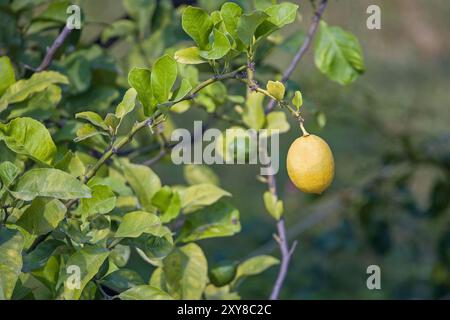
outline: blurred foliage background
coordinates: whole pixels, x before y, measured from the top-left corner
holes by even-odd
[[[312,49],[299,65],[291,80],[292,87],[301,87],[305,101],[305,117],[308,130],[325,138],[333,149],[336,163],[336,178],[331,188],[320,196],[305,195],[294,188],[287,177],[284,161],[288,146],[299,134],[293,121],[290,131],[280,137],[280,169],[277,179],[280,195],[285,202],[285,213],[290,241],[299,240],[281,298],[286,299],[381,299],[450,298],[450,124],[449,100],[450,76],[448,30],[450,26],[450,3],[442,0],[360,0],[330,0],[324,19],[356,34],[364,50],[367,72],[350,86],[344,87],[329,81],[314,66]],[[74,43],[77,39],[91,54],[94,72],[83,70],[82,62],[68,59],[65,63],[79,63],[77,89],[82,93],[65,102],[74,114],[89,101],[99,109],[106,108],[120,96],[113,82],[124,84],[129,67],[140,64],[151,65],[152,60],[181,39],[187,39],[180,26],[180,8],[174,9],[168,1],[159,1],[152,20],[145,20],[146,12],[140,12],[143,24],[151,23],[150,33],[126,34],[121,41],[115,41],[115,34],[108,38],[103,31],[110,23],[127,16],[121,1],[104,0],[90,1],[79,1],[86,21],[81,31],[70,35]],[[278,255],[278,248],[272,238],[275,228],[272,218],[265,212],[262,196],[266,186],[256,181],[259,167],[247,165],[213,166],[220,177],[222,187],[233,192],[232,202],[241,212],[242,232],[233,237],[213,239],[200,243],[212,263],[237,259],[263,253]],[[257,69],[260,78],[286,67],[302,41],[314,12],[310,1],[300,1],[301,20],[276,35],[289,41],[268,47],[269,56],[264,60],[264,69]],[[2,41],[9,37],[18,41],[10,49],[23,66],[22,72],[26,73],[26,65],[38,65],[41,57],[38,49],[51,44],[57,32],[36,32],[33,36],[37,46],[23,50],[22,44],[11,28],[15,23],[4,13],[0,23]],[[277,269],[273,269],[244,283],[241,290],[243,298],[267,298],[275,280]],[[183,171],[167,158],[153,167],[167,185],[183,182]],[[370,291],[366,286],[366,268],[371,264],[380,265],[382,289]],[[193,110],[173,118],[174,125],[192,130],[194,119],[205,119],[205,112]],[[381,30],[366,29],[367,8],[372,3],[381,7]],[[213,11],[225,1],[218,0],[174,1],[176,6],[192,2]],[[136,254],[130,263],[148,278],[151,270]],[[104,87],[95,97],[83,88],[92,84]],[[323,116],[319,127],[315,118],[320,114],[326,115],[326,125]],[[252,1],[239,1],[247,5]]]

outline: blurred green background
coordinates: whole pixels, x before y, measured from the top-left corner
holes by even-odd
[[[315,68],[312,47],[293,74],[291,86],[300,86],[305,102],[305,117],[308,130],[326,139],[334,153],[336,164],[336,178],[330,189],[320,196],[306,195],[294,188],[287,177],[284,158],[290,143],[300,134],[293,121],[289,132],[280,136],[280,169],[277,180],[280,196],[284,201],[289,240],[298,243],[280,299],[442,299],[450,298],[450,115],[449,107],[450,95],[450,43],[448,39],[450,2],[442,0],[338,0],[330,0],[323,18],[331,25],[337,25],[357,35],[364,51],[366,73],[351,85],[344,87],[330,81]],[[214,166],[223,188],[233,193],[232,203],[241,211],[242,232],[233,237],[199,241],[211,264],[226,260],[237,260],[263,253],[280,256],[272,235],[275,231],[274,220],[265,212],[262,197],[267,186],[257,181],[258,167],[247,165]],[[87,22],[81,33],[81,43],[88,48],[106,25],[126,14],[121,1],[104,0],[86,1],[80,3]],[[285,45],[271,47],[263,64],[282,70],[288,65],[310,23],[313,11],[310,1],[304,0],[300,2],[301,21],[290,26],[278,36],[292,40]],[[240,291],[243,298],[267,299],[279,270],[272,268],[261,275],[245,281]],[[183,169],[172,164],[169,158],[153,167],[165,184],[183,183]],[[188,114],[176,115],[173,120],[177,126],[193,130],[193,119],[205,119],[205,112],[192,110]],[[367,6],[377,4],[381,9],[381,30],[367,30]],[[367,267],[373,264],[381,267],[381,290],[367,290]],[[172,19],[171,27],[161,35],[166,47],[170,47],[172,38],[182,37],[179,19]],[[119,62],[128,52],[130,46],[126,42],[109,46],[107,53]],[[174,1],[179,4],[188,2],[214,10],[226,1],[204,0],[200,1]],[[152,269],[136,255],[131,262],[147,278]],[[326,115],[326,125],[321,129],[314,120],[318,111]],[[239,1],[249,6],[250,1]],[[160,50],[155,43],[155,51]]]

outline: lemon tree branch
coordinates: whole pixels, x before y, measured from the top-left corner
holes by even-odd
[[[282,216],[277,222],[276,226],[277,228],[277,234],[275,238],[280,248],[281,254],[281,262],[277,278],[271,293],[270,298],[272,300],[278,299],[281,290],[287,274],[292,255],[298,242],[294,242],[290,248],[286,234],[285,220]],[[310,46],[317,29],[320,20],[324,12],[328,0],[322,0],[314,16],[308,31],[308,34],[304,42],[283,74],[282,81],[284,84],[289,79],[299,62]],[[267,180],[268,188],[271,193],[278,198],[278,194],[276,186],[276,174],[270,171]],[[266,113],[270,113],[276,105],[276,101],[272,99],[269,102],[266,108]],[[303,122],[300,122],[300,126],[303,127]]]

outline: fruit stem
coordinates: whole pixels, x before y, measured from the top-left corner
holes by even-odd
[[[309,136],[309,132],[305,129],[304,124],[304,119],[300,114],[298,111],[296,112],[294,112],[294,114],[299,123],[299,125],[304,137]]]
[[[309,134],[307,130],[306,130],[304,126],[303,121],[300,121],[299,124],[300,124],[300,128],[302,131],[304,137],[309,136]]]

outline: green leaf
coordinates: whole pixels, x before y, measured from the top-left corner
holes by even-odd
[[[299,110],[303,104],[303,102],[302,93],[299,91],[295,91],[294,98],[293,96],[292,102],[293,104],[297,109],[298,112]]]
[[[6,109],[9,104],[20,102],[28,98],[31,94],[45,90],[49,86],[56,83],[69,84],[67,77],[57,72],[53,71],[42,71],[44,72],[35,73],[28,79],[24,80],[20,80],[8,87],[8,88],[0,99],[0,112]]]
[[[222,5],[220,12],[226,29],[229,34],[235,39],[239,39],[237,32],[238,27],[239,19],[241,16],[243,11],[241,7],[235,3],[231,2],[227,2]]]
[[[116,114],[112,113],[108,113],[105,117],[105,118],[104,122],[107,127],[113,130],[116,135],[117,133],[118,128],[121,123],[122,119],[117,117]]]
[[[126,92],[121,102],[117,107],[115,113],[116,116],[121,119],[123,118],[134,109],[136,101],[137,92],[135,88],[131,88],[126,91]]]
[[[238,25],[237,34],[240,39],[247,47],[251,45],[253,41],[253,37],[257,28],[268,16],[265,12],[257,10],[249,14],[242,15],[239,21]]]
[[[75,139],[74,137],[74,142],[79,142],[95,136],[101,135],[108,136],[108,133],[107,133],[103,131],[99,131],[97,128],[90,124],[85,124],[78,128],[76,133],[77,137]]]
[[[213,284],[209,284],[205,289],[204,295],[206,300],[239,300],[241,299],[238,293],[236,292],[231,292],[230,290],[230,286],[228,285],[217,287]]]
[[[175,250],[163,260],[163,271],[167,289],[169,294],[176,299],[191,300],[196,300],[200,299],[208,281],[207,276],[207,261],[201,248],[193,242]]]
[[[133,87],[137,92],[138,98],[143,106],[145,115],[150,116],[154,113],[156,102],[155,104],[152,91],[151,80],[151,74],[150,70],[143,68],[133,68],[128,75],[128,81],[131,87]]]
[[[319,70],[326,75],[332,80],[344,85],[352,83],[357,77],[364,72],[364,66],[362,50],[358,40],[354,35],[338,27],[330,27],[323,21],[321,21],[315,45],[315,63]]]
[[[163,103],[168,101],[172,87],[176,81],[177,75],[177,63],[173,58],[168,55],[164,55],[155,62],[152,68],[151,77],[151,86],[154,97],[158,103]]]
[[[275,265],[279,264],[279,260],[271,256],[265,255],[261,255],[254,257],[250,258],[240,264],[237,269],[236,277],[232,284],[232,286],[238,285],[240,281],[244,278],[250,276],[259,274],[263,272],[269,268]]]
[[[171,296],[165,292],[157,288],[153,287],[149,285],[140,285],[129,289],[126,291],[118,295],[121,300],[174,300]]]
[[[72,151],[68,151],[61,160],[56,163],[55,165],[55,169],[58,169],[66,172],[69,173],[75,177],[79,177],[85,174],[86,170],[86,168],[84,164],[76,152],[75,155]]]
[[[161,231],[159,236],[155,236],[151,235],[146,237],[145,244],[143,247],[141,247],[145,255],[153,259],[161,259],[167,256],[172,250],[174,245],[172,235],[170,229],[163,227]]]
[[[61,241],[53,239],[50,239],[40,243],[35,249],[28,254],[24,255],[23,260],[23,265],[22,272],[28,273],[34,270],[39,269],[45,266],[50,257],[53,256],[56,250],[61,247],[65,247],[65,243]]]
[[[118,244],[116,245],[115,245],[110,254],[109,258],[112,263],[118,267],[122,268],[126,265],[129,260],[131,254],[131,250],[129,246]],[[105,216],[100,216],[103,217]]]
[[[204,165],[186,164],[183,169],[184,177],[188,184],[193,185],[205,183],[212,184],[218,186],[220,183],[219,178],[216,174],[210,167]]]
[[[163,223],[169,222],[170,221],[177,217],[180,211],[181,207],[181,202],[180,197],[178,193],[171,190],[169,186],[165,186],[155,193],[152,199],[152,204],[157,207],[160,212],[160,218]]]
[[[200,64],[208,62],[203,58],[200,55],[200,49],[197,47],[188,47],[190,48],[181,49],[175,52],[174,57],[176,61],[182,64]]]
[[[39,198],[35,198],[16,223],[30,233],[34,235],[40,235],[45,234],[55,229],[59,223],[65,216],[67,209],[63,203],[57,199]]]
[[[0,162],[0,199],[7,190],[13,183],[20,173],[20,169],[12,163],[8,161]]]
[[[130,238],[123,240],[126,244],[139,249],[138,252],[141,257],[146,261],[153,265],[160,265],[161,261],[160,260],[167,256],[172,250],[174,246],[172,234],[171,230],[169,228],[162,226],[156,227],[151,231],[156,235],[148,234],[144,234],[137,238]]]
[[[13,293],[14,289],[22,268],[22,251],[24,244],[24,239],[20,231],[8,229],[3,226],[0,230],[0,300],[10,299]]]
[[[121,162],[124,175],[137,197],[142,208],[149,212],[153,212],[155,208],[152,204],[152,198],[155,193],[161,188],[161,182],[158,176],[147,166],[141,165],[132,164],[124,160],[121,161]]]
[[[237,266],[236,263],[232,263],[226,262],[215,266],[211,268],[209,273],[209,277],[211,281],[215,286],[220,287],[224,286],[232,282],[236,275],[237,270]]]
[[[160,234],[161,222],[157,215],[142,211],[136,211],[125,214],[115,235],[116,238],[135,238],[139,236],[144,233],[156,235]]]
[[[81,112],[76,114],[74,118],[81,119],[88,121],[95,126],[100,128],[106,131],[108,128],[105,124],[103,120],[100,115],[95,112],[89,111],[84,111],[86,112]]]
[[[112,211],[115,207],[116,202],[116,198],[112,190],[108,186],[104,185],[96,185],[91,187],[92,193],[91,198],[80,199],[81,208],[80,209],[84,217],[85,216],[100,214],[104,214]]]
[[[216,29],[214,29],[214,43],[213,41],[212,49],[208,51],[202,51],[200,52],[200,56],[206,59],[212,60],[216,60],[220,59],[226,55],[230,50],[231,46],[230,42],[225,34],[220,31]]]
[[[187,79],[182,79],[182,81],[179,88],[177,90],[173,95],[172,98],[173,101],[178,101],[186,97],[186,96],[192,89],[192,85],[191,85],[189,80]]]
[[[257,130],[262,128],[265,122],[265,116],[263,102],[264,98],[264,94],[257,92],[251,91],[248,95],[244,110],[242,117],[243,121],[251,128]]]
[[[144,284],[142,277],[135,271],[127,269],[119,269],[109,274],[103,278],[100,282],[103,285],[115,291],[120,292],[124,291],[133,287],[139,286]]]
[[[219,202],[188,215],[186,220],[180,233],[179,240],[184,242],[195,241],[203,239],[219,237],[224,237],[233,235],[241,230],[241,226],[239,220],[239,211],[227,203],[219,201]]]
[[[280,28],[295,21],[298,9],[298,5],[293,3],[285,2],[280,4],[271,6],[264,10],[268,15],[267,21],[275,25]]]
[[[64,281],[64,288],[63,297],[67,300],[78,300],[80,297],[83,290],[90,280],[96,275],[100,268],[107,258],[110,252],[106,249],[95,246],[86,246],[76,252],[69,258],[63,271],[62,278]],[[80,271],[80,285],[78,289],[69,285],[72,274],[68,273],[67,268],[71,266],[78,267]]]
[[[280,4],[271,6],[265,9],[264,12],[269,16],[258,28],[256,32],[256,37],[258,38],[264,36],[266,36],[282,27],[295,21],[297,14],[298,5],[289,2],[285,2]]]
[[[26,155],[34,160],[44,164],[51,165],[56,151],[56,147],[46,127],[41,123],[31,118],[17,118],[6,124],[0,124],[0,141],[3,140],[9,149],[16,153]]]
[[[8,115],[8,119],[12,119],[20,117],[30,117],[41,122],[50,118],[54,114],[56,107],[60,101],[62,96],[62,91],[60,87],[56,85],[50,85],[48,88],[40,92],[33,94],[30,98],[23,102],[16,104],[13,109],[11,109]]]
[[[48,197],[66,200],[81,198],[87,198],[91,197],[91,193],[90,189],[73,176],[58,169],[42,168],[28,170],[24,175],[20,177],[12,193],[16,198],[27,201],[30,201],[37,197]]]
[[[268,81],[267,85],[267,89],[270,94],[278,101],[279,101],[283,100],[285,93],[285,89],[284,84],[278,81]]]
[[[209,40],[209,36],[213,28],[213,23],[207,12],[203,9],[189,6],[183,11],[182,20],[182,27],[185,32],[195,41],[200,49],[204,49],[208,46]]]
[[[281,217],[283,213],[283,203],[282,201],[277,199],[276,195],[269,191],[266,191],[263,196],[264,202],[266,209],[271,215],[274,219],[279,220]]]
[[[203,183],[201,184],[194,185],[187,188],[181,192],[181,204],[183,209],[185,213],[189,213],[195,211],[204,206],[207,206],[212,204],[221,198],[225,196],[231,196],[230,193],[212,184]]]
[[[5,91],[13,84],[15,83],[15,74],[14,69],[9,58],[10,57],[4,56],[0,58],[0,79],[2,79],[0,83],[0,96],[2,96]]]

